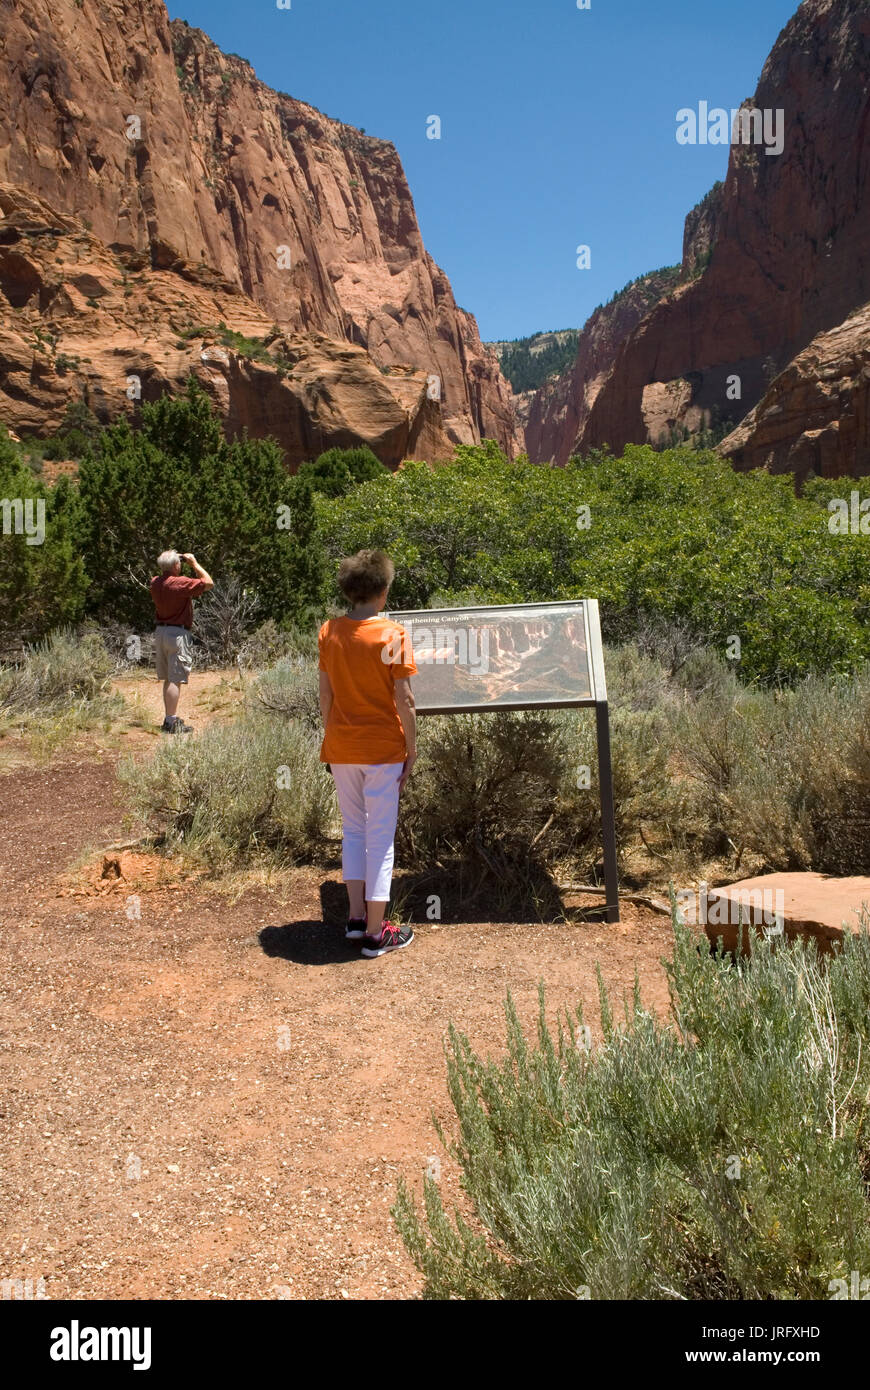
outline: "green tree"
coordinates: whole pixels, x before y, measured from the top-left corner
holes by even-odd
[[[82,549],[92,581],[91,608],[96,612],[119,614],[135,625],[149,624],[153,615],[147,584],[160,551],[169,547],[195,552],[216,579],[235,576],[244,587],[257,593],[262,617],[282,623],[293,621],[319,600],[324,582],[324,560],[317,540],[311,486],[289,477],[274,441],[243,438],[228,442],[203,390],[192,379],[183,397],[165,397],[143,407],[141,429],[135,432],[126,421],[105,429],[80,467]]]
[[[56,434],[42,443],[28,440],[43,457],[51,460],[80,459],[99,436],[102,428],[97,418],[85,403],[80,400],[68,403],[60,426]]]
[[[505,347],[501,355],[500,366],[515,392],[523,392],[538,389],[551,376],[565,372],[572,366],[577,356],[580,334],[576,331],[565,332],[563,342],[555,339],[544,347],[539,347],[539,340],[546,335],[538,334],[512,342]]]
[[[598,598],[607,640],[628,640],[651,620],[676,620],[724,656],[734,636],[741,640],[739,672],[743,679],[786,684],[811,671],[850,672],[870,656],[870,535],[830,533],[825,488],[798,498],[791,478],[738,473],[713,453],[685,448],[662,450],[630,445],[620,459],[603,452],[560,468],[541,468],[522,458],[509,463],[490,440],[481,445],[457,447],[453,463],[434,468],[412,462],[380,483],[363,483],[343,497],[317,500],[320,531],[330,558],[370,545],[387,549],[398,568],[393,597],[396,607],[425,607],[433,596],[472,590],[496,602],[543,601],[574,597]]]
[[[321,453],[316,460],[302,463],[296,475],[309,481],[313,490],[327,497],[338,497],[346,494],[361,483],[388,475],[389,471],[366,445],[357,448],[347,449],[334,448]]]
[[[4,643],[31,642],[55,626],[77,621],[82,614],[87,587],[86,569],[75,545],[78,526],[78,500],[69,480],[63,477],[53,489],[45,486],[28,467],[5,430],[0,428],[0,591],[0,638]]]

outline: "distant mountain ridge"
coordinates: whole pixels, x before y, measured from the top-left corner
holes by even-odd
[[[516,394],[536,390],[552,375],[564,371],[575,358],[579,339],[579,330],[568,330],[541,332],[511,341],[490,342],[483,345],[494,351],[499,361],[502,371]]]
[[[493,351],[514,393],[514,404],[518,426],[524,437],[532,404],[538,390],[550,381],[561,376],[575,359],[580,335],[576,329],[541,332],[514,340],[487,343],[483,346]]]

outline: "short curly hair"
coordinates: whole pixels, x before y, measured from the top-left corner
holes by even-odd
[[[346,598],[352,603],[365,603],[390,587],[395,575],[395,569],[391,560],[384,552],[377,550],[362,550],[355,555],[341,560],[338,572],[338,584]]]
[[[157,566],[163,576],[173,574],[176,565],[180,563],[181,557],[177,550],[171,549],[165,551],[160,554],[157,560]]]

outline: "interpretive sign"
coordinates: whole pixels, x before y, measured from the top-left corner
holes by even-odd
[[[393,612],[388,615],[406,630],[419,671],[412,681],[417,711],[420,715],[470,713],[550,707],[592,707],[596,709],[606,895],[608,920],[618,920],[618,894],[608,707],[598,606],[597,600],[574,600],[562,602]]]
[[[491,707],[516,708],[596,704],[590,605],[582,600],[562,603],[431,610],[390,614],[408,633],[420,673],[414,685],[418,711],[428,713],[469,712]],[[596,610],[593,625],[600,646]],[[603,681],[603,661],[599,662]]]

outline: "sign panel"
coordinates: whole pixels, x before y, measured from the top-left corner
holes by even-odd
[[[576,600],[558,603],[394,612],[388,615],[404,627],[410,639],[418,671],[413,684],[418,713],[455,713],[487,710],[594,705],[606,700],[597,601]]]
[[[598,604],[597,600],[575,600],[563,602],[454,609],[398,611],[388,615],[403,627],[410,639],[419,673],[413,679],[415,702],[419,714],[446,714],[553,707],[595,706],[607,920],[619,921],[618,873],[608,708]],[[403,660],[401,649],[390,657],[385,650],[384,659]]]

